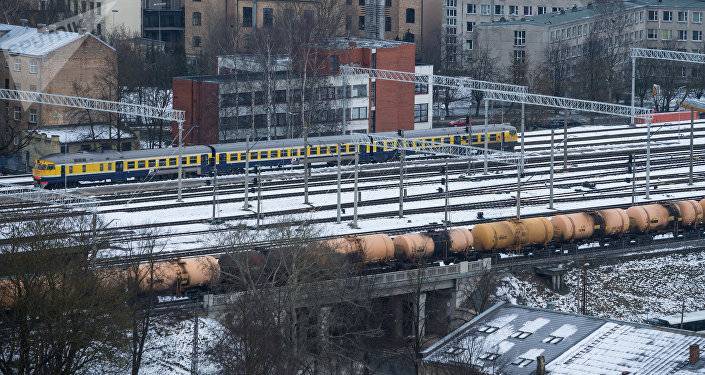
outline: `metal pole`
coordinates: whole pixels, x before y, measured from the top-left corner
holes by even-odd
[[[258,167],[257,172],[257,187],[258,191],[257,200],[257,217],[256,226],[258,229],[260,225],[261,215],[261,185],[260,172]]]
[[[67,184],[68,168],[68,164],[66,160],[68,160],[66,157],[63,165],[64,179],[64,193],[67,193]],[[64,145],[64,155],[66,156],[68,153],[68,143]]]
[[[646,159],[646,163],[645,186],[645,198],[650,200],[650,180],[651,158],[651,128],[652,120],[651,116],[647,116],[647,136]]]
[[[523,174],[523,169],[525,149],[525,105],[523,102],[521,105],[521,116],[520,131],[521,135],[520,152],[520,156],[517,171],[517,193],[516,197],[517,219],[521,219],[521,178]]]
[[[693,161],[694,141],[694,119],[695,113],[693,109],[691,109],[690,124],[690,148],[689,153],[690,151],[689,162],[689,176],[688,185],[693,185],[693,167],[694,159]]]
[[[213,177],[213,181],[212,182],[213,186],[213,190],[212,211],[212,221],[215,222],[216,220],[216,214],[217,192],[217,166],[215,165],[215,161],[214,159]]]
[[[444,223],[447,227],[448,226],[450,222],[449,217],[449,191],[448,170],[448,161],[446,158],[445,169],[444,167],[445,175],[445,194],[444,215]]]
[[[485,108],[484,106],[485,111],[484,124],[486,129],[488,127],[489,119],[488,120],[489,113],[488,115],[489,109],[489,100],[487,99],[485,99]]]
[[[182,187],[183,165],[183,121],[179,121],[178,124],[178,178],[177,187],[178,193],[177,198],[177,202],[182,202]]]
[[[631,83],[631,118],[630,122],[631,126],[635,126],[635,89],[636,67],[636,57],[632,57]]]
[[[403,218],[404,189],[404,174],[405,154],[405,150],[402,148],[400,152],[399,187],[399,218]]]
[[[564,138],[563,167],[563,171],[567,171],[567,161],[568,139],[568,121],[569,111],[567,110],[565,111],[564,122]]]
[[[245,178],[244,187],[245,191],[244,194],[244,198],[243,209],[247,211],[250,207],[249,202],[249,173],[250,167],[249,169],[250,153],[250,143],[249,145],[250,138],[249,133],[246,137],[245,162]]]
[[[632,164],[632,196],[631,203],[634,204],[636,200],[636,178],[635,174],[636,170],[633,162]]]
[[[309,152],[308,145],[308,138],[307,129],[305,129],[304,138],[304,196],[304,204],[309,205],[309,174],[308,153]],[[303,113],[303,108],[302,111]]]
[[[192,352],[191,371],[191,375],[198,375],[198,337],[199,319],[197,307],[198,306],[194,305],[194,333],[192,345]]]
[[[358,199],[359,195],[358,190],[358,182],[359,160],[359,146],[355,144],[355,158],[354,181],[354,204],[353,221],[350,227],[357,229],[358,227],[357,219],[358,217]]]
[[[551,139],[550,170],[549,206],[548,209],[554,209],[554,163],[555,159],[554,157],[555,153],[554,142],[555,133],[555,129],[551,128]]]
[[[338,143],[337,148],[337,204],[337,223],[341,223],[341,151],[342,145]]]
[[[473,142],[472,127],[468,116],[468,126],[467,130],[468,136],[468,146],[472,147]],[[467,172],[468,176],[472,174],[473,170],[473,160],[471,157],[468,161]]]
[[[488,132],[486,127],[483,135],[484,139],[484,159],[483,170],[483,174],[486,175],[488,174]]]

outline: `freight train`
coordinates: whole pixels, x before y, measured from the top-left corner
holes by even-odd
[[[114,152],[84,152],[69,154],[54,154],[38,160],[33,171],[33,178],[36,185],[47,188],[74,186],[81,182],[124,182],[176,177],[180,162],[185,176],[209,176],[216,167],[219,174],[236,173],[243,171],[248,158],[248,148],[246,142],[183,147],[181,160],[179,161],[177,148],[170,148]],[[454,127],[406,131],[402,136],[411,141],[412,147],[416,147],[414,140],[465,145],[484,146],[486,135],[488,147],[495,149],[512,150],[518,139],[516,127],[501,124],[466,128]],[[337,157],[339,146],[341,155],[348,158],[358,149],[360,162],[381,162],[396,158],[396,149],[385,141],[380,144],[360,146],[354,143],[352,135],[334,136],[312,137],[308,139],[307,153],[310,163],[331,162]],[[300,163],[304,155],[304,142],[302,138],[253,142],[249,148],[249,167],[277,167]],[[383,137],[398,137],[398,133],[375,133]]]
[[[318,243],[319,247],[327,249],[364,267],[373,268],[383,265],[387,270],[416,267],[421,259],[432,261],[450,261],[473,260],[486,257],[496,258],[500,253],[510,253],[539,256],[555,252],[577,251],[580,245],[599,244],[600,248],[648,244],[657,237],[669,233],[677,237],[701,237],[705,228],[705,198],[699,201],[687,200],[632,206],[626,209],[612,208],[543,217],[500,221],[478,224],[471,228],[462,227],[445,230],[389,236],[385,234],[357,235],[346,236]],[[151,287],[157,293],[185,293],[210,288],[220,282],[231,280],[234,268],[232,255],[219,257],[205,256],[158,262],[154,264],[154,282]],[[13,284],[0,279],[0,306],[7,306],[13,298],[8,291]],[[247,258],[249,264],[257,267],[264,255],[257,251],[253,250],[239,254]],[[150,271],[149,264],[140,264],[139,275],[147,275]],[[148,278],[142,277],[143,282],[139,286],[145,290],[149,290]],[[227,274],[227,278],[220,275]]]

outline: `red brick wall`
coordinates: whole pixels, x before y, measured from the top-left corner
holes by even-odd
[[[218,143],[218,128],[219,124],[218,105],[218,84],[214,82],[208,82],[192,80],[187,78],[176,78],[173,80],[174,102],[174,109],[185,110],[184,135],[184,144],[191,145],[196,145],[213,144]],[[178,139],[178,128],[175,123],[172,127],[172,134],[174,139]]]
[[[414,85],[410,83],[404,83],[385,80],[377,80],[376,109],[376,132],[403,130],[412,130],[414,126]],[[380,69],[411,72],[415,71],[415,44],[405,44],[394,48],[377,49],[377,68]]]

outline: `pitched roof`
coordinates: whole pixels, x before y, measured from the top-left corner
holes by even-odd
[[[70,43],[80,39],[85,36],[90,34],[82,34],[64,31],[39,32],[37,28],[5,24],[0,24],[0,51],[5,51],[13,54],[17,54],[33,56],[44,56]]]

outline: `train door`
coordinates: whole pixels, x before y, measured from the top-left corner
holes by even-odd
[[[116,173],[122,173],[123,171],[123,162],[121,161],[117,161],[115,164],[115,169]]]

